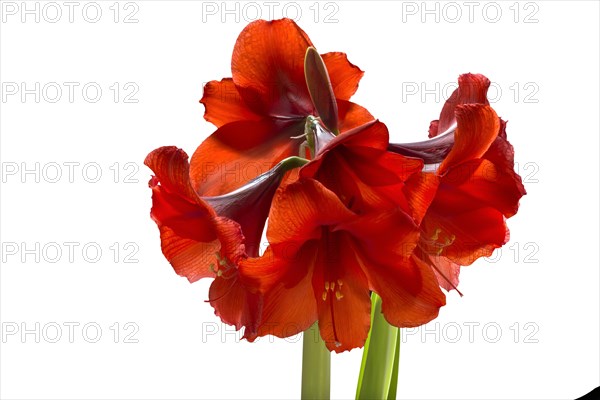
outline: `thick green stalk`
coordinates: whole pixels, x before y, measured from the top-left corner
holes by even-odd
[[[381,298],[373,292],[372,302],[371,329],[363,351],[363,355],[357,388],[356,399],[395,399],[398,373],[400,337],[399,329],[387,323],[381,312]]]
[[[301,399],[319,399],[328,400],[330,397],[330,352],[326,347],[319,333],[318,323],[315,323],[313,326],[303,333],[303,349],[302,372],[302,382]]]

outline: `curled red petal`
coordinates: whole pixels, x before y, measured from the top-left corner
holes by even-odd
[[[487,98],[487,91],[490,85],[489,79],[480,74],[474,74],[468,73],[459,76],[458,81],[458,87],[451,95],[445,103],[440,114],[439,120],[432,122],[429,129],[429,138],[433,137],[443,133],[455,126],[456,122],[455,110],[458,105],[467,104],[480,104],[489,105]]]
[[[469,104],[456,107],[457,128],[454,134],[454,143],[450,151],[438,169],[438,174],[442,175],[450,167],[455,166],[463,162],[481,157],[487,151],[498,135],[500,127],[500,121],[494,110],[490,106]]]
[[[205,107],[204,118],[218,127],[231,122],[243,120],[252,121],[259,121],[262,117],[250,110],[241,97],[236,87],[231,78],[225,78],[220,81],[210,81],[204,86],[202,99],[200,101]]]
[[[329,52],[321,55],[324,62],[327,68],[333,89],[336,98],[342,100],[348,100],[354,95],[358,88],[359,83],[365,72],[360,69],[360,68],[348,61],[346,54],[341,52]]]
[[[197,196],[190,183],[188,157],[184,151],[175,147],[162,147],[150,153],[145,160],[146,165],[150,167],[156,175],[150,182],[153,194],[151,216],[159,227],[161,238],[161,247],[164,255],[179,275],[187,277],[190,282],[206,277],[214,276],[216,270],[210,265],[217,265],[217,253],[235,262],[244,254],[243,236],[238,225],[227,219],[218,218],[212,209]]]

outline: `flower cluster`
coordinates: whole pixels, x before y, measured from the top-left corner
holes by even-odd
[[[166,146],[150,152],[144,163],[153,170],[151,216],[159,228],[163,253],[178,274],[193,282],[202,278],[213,277],[208,300],[221,320],[242,330],[248,341],[269,334],[284,338],[302,332],[318,321],[321,335],[330,350],[340,352],[364,345],[370,327],[371,291],[382,297],[382,313],[391,325],[411,328],[433,320],[445,302],[444,290],[457,289],[460,266],[468,265],[508,242],[506,220],[517,212],[519,199],[526,193],[519,177],[514,171],[513,150],[506,138],[505,123],[490,106],[485,95],[491,82],[482,75],[466,74],[459,77],[459,85],[429,129],[430,139],[416,143],[390,144],[387,127],[364,108],[350,101],[364,73],[339,52],[319,54],[306,34],[291,19],[252,22],[240,33],[232,55],[232,77],[207,83],[201,101],[205,108],[205,118],[218,128],[197,148],[190,160],[184,150]],[[267,221],[268,247],[261,253],[261,240]]]

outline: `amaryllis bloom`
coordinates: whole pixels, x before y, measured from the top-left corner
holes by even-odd
[[[433,267],[439,277],[441,285],[448,290],[457,287],[460,266],[472,264],[477,258],[488,256],[508,241],[509,233],[505,220],[517,212],[520,198],[526,193],[520,178],[514,171],[514,152],[506,137],[505,129],[506,123],[499,118],[490,106],[486,96],[490,81],[482,75],[466,74],[459,77],[459,86],[443,107],[439,120],[431,122],[430,128],[431,140],[412,144],[389,145],[391,150],[404,154],[422,157],[426,163],[426,168],[422,175],[433,186],[437,185],[437,190],[421,223],[421,239],[414,254]]]
[[[148,154],[145,163],[155,174],[149,184],[152,189],[152,202],[151,217],[159,226],[162,251],[177,273],[192,282],[209,277],[216,278],[209,289],[209,301],[217,314],[227,323],[234,325],[239,329],[243,326],[252,327],[260,312],[260,297],[249,290],[239,273],[238,264],[249,256],[258,256],[260,240],[273,195],[287,169],[303,165],[305,161],[295,158],[282,161],[271,170],[255,179],[236,191],[223,196],[203,197],[192,188],[187,153],[175,147],[161,147]]]
[[[323,54],[322,58],[325,68],[317,67],[305,72],[305,61],[312,65],[320,59],[320,55],[306,52],[314,46],[307,35],[290,18],[271,21],[258,20],[247,25],[237,39],[232,56],[232,77],[207,83],[201,101],[206,108],[205,118],[217,126],[217,130],[198,147],[191,160],[192,184],[196,190],[210,196],[219,195],[229,192],[241,186],[249,180],[265,172],[285,158],[298,155],[302,144],[307,117],[318,117],[335,133],[346,131],[373,119],[367,110],[349,101],[357,89],[363,73],[359,68],[349,62],[345,54],[338,52]]]
[[[281,337],[291,336],[307,329],[318,319],[321,336],[330,350],[340,352],[364,345],[370,326],[370,292],[374,291],[381,296],[384,316],[392,325],[404,327],[419,326],[438,316],[439,308],[445,304],[445,297],[432,270],[412,255],[419,237],[418,228],[407,214],[398,207],[380,209],[359,215],[346,207],[337,195],[316,180],[301,178],[278,188],[269,216],[267,235],[270,245],[262,257],[244,260],[240,266],[242,272],[264,294],[262,315],[256,330],[246,329],[245,335],[249,340],[269,334]]]

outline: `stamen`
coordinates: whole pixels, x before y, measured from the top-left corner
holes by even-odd
[[[339,301],[340,300],[344,297],[342,293],[339,290],[335,292],[336,299]]]
[[[326,301],[327,297],[327,291],[324,291],[322,295],[323,302],[324,301]]]

